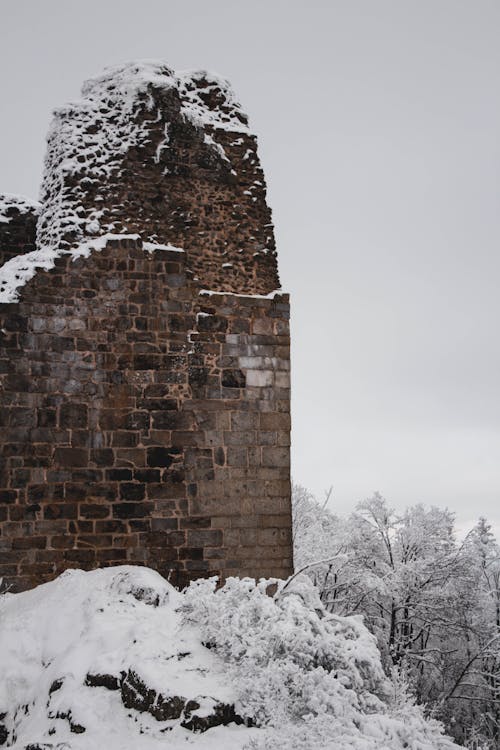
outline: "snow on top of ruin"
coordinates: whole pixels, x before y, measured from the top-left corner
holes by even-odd
[[[12,213],[16,211],[22,214],[29,213],[37,214],[40,209],[40,203],[26,197],[14,194],[6,193],[0,193],[0,223],[9,223],[13,217]]]
[[[42,188],[43,207],[38,226],[38,247],[59,247],[63,238],[70,237],[76,241],[86,235],[100,235],[118,230],[108,219],[103,227],[104,211],[99,202],[90,213],[82,209],[81,200],[85,184],[79,191],[79,183],[106,184],[111,176],[119,173],[124,155],[132,148],[148,143],[150,126],[161,120],[161,113],[152,94],[153,90],[176,90],[179,96],[180,116],[195,126],[208,131],[209,140],[219,129],[239,133],[249,133],[247,119],[228,82],[215,74],[203,71],[189,72],[175,72],[162,61],[143,60],[106,68],[103,73],[83,83],[81,99],[57,109],[48,135],[48,144]],[[134,116],[146,108],[151,118],[139,119]],[[165,130],[164,148],[168,146],[168,125]],[[216,93],[215,104],[209,101],[211,93]],[[219,144],[212,138],[213,148],[219,150]]]
[[[219,151],[216,135],[218,130],[249,133],[247,120],[227,80],[207,71],[175,72],[160,60],[141,60],[110,67],[83,84],[81,99],[56,109],[47,139],[47,150],[41,194],[42,205],[12,196],[0,197],[0,221],[8,221],[7,212],[12,205],[24,211],[36,207],[40,214],[37,227],[37,250],[11,259],[0,268],[0,303],[17,302],[19,289],[31,279],[39,269],[48,270],[53,267],[56,259],[66,253],[78,258],[105,247],[106,239],[131,236],[122,222],[118,227],[104,209],[105,199],[101,197],[90,210],[83,206],[85,185],[91,183],[105,189],[112,175],[119,174],[124,155],[132,148],[148,142],[149,132],[148,123],[159,122],[161,115],[151,91],[176,89],[179,95],[180,117],[207,132],[207,140]],[[159,245],[156,237],[143,237],[149,242],[148,251]],[[140,109],[150,112],[150,118],[135,118]],[[165,148],[168,144],[168,126],[165,130]],[[215,93],[214,104],[209,101],[211,93]]]
[[[102,73],[86,81],[82,87],[83,102],[119,99],[130,115],[140,95],[148,92],[149,86],[167,89],[176,88],[180,95],[182,112],[186,118],[201,126],[207,125],[235,132],[248,132],[247,117],[242,111],[229,82],[215,73],[202,70],[196,71],[173,71],[164,61],[144,59],[106,68]],[[224,97],[224,102],[215,109],[210,109],[200,94],[200,85],[203,81],[202,91],[206,92],[212,88],[218,88]]]

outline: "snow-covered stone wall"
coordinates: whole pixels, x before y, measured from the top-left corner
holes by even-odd
[[[272,228],[253,136],[226,82],[206,74],[175,74],[161,63],[138,63],[113,69],[84,85],[82,101],[58,111],[50,134],[35,250],[28,242],[0,267],[0,422],[2,426],[0,481],[0,576],[19,590],[50,579],[68,567],[92,568],[123,563],[148,564],[179,585],[202,575],[287,576],[291,570],[289,308],[287,295],[280,293]]]
[[[37,221],[40,205],[36,202],[16,195],[0,193],[0,267],[12,258],[19,255],[35,251]]]
[[[271,214],[265,200],[265,179],[258,159],[256,141],[227,81],[207,72],[175,73],[162,62],[145,61],[112,68],[83,84],[82,99],[56,111],[49,137],[42,196],[43,207],[38,228],[39,247],[60,249],[108,233],[140,233],[143,240],[185,248],[189,270],[208,287],[226,291],[267,293],[279,287]]]

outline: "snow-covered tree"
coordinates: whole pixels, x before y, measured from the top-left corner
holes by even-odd
[[[322,601],[329,611],[343,615],[362,614],[366,625],[376,637],[387,673],[397,670],[400,679],[407,681],[416,699],[444,720],[448,730],[462,743],[476,750],[497,750],[500,739],[500,551],[486,520],[482,518],[461,544],[455,540],[453,515],[449,510],[417,505],[398,515],[379,493],[361,503],[348,519],[335,518],[303,488],[294,488],[295,553],[298,566],[308,565],[307,571],[319,588]]]

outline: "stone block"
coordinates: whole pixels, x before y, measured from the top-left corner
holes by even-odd
[[[108,505],[100,504],[82,503],[79,507],[79,513],[81,518],[86,519],[101,519],[109,517],[110,513],[110,508]]]
[[[151,512],[153,509],[153,503],[149,502],[124,502],[122,503],[115,503],[112,507],[112,517],[119,519],[141,519],[150,516]],[[107,507],[106,510],[110,510]]]
[[[222,371],[221,383],[224,388],[245,388],[246,384],[246,377],[242,370],[238,369],[226,369]]]
[[[119,488],[119,495],[122,500],[133,501],[139,501],[144,499],[146,492],[146,485],[142,483],[120,483]]]
[[[197,529],[189,529],[187,532],[187,544],[191,547],[203,547],[207,546],[214,547],[220,547],[223,542],[223,533],[219,530]]]
[[[286,413],[269,412],[265,413],[261,413],[259,420],[259,429],[267,431],[271,430],[276,431],[290,430],[291,424],[290,419],[290,415]]]
[[[168,468],[173,464],[174,457],[169,449],[161,446],[147,448],[147,465],[150,467],[163,467]]]
[[[89,453],[86,449],[61,447],[60,448],[56,448],[54,456],[54,463],[61,467],[83,467],[89,465]]]
[[[246,381],[248,386],[258,388],[263,388],[272,387],[274,380],[274,372],[271,370],[247,370],[246,375]]]
[[[263,317],[264,318],[258,318],[253,321],[252,328],[252,333],[260,335],[267,335],[271,336],[274,332],[274,325],[272,319]]]
[[[262,447],[262,465],[269,467],[289,467],[290,463],[290,453],[288,449],[284,447]]]

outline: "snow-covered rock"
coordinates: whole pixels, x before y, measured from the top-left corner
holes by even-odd
[[[281,581],[274,597],[268,596],[269,582],[232,579],[216,591],[216,580],[198,581],[180,594],[154,571],[139,567],[117,567],[89,572],[68,571],[54,581],[27,592],[0,596],[0,745],[17,750],[56,749],[147,750],[193,746],[210,750],[236,750],[240,748],[334,748],[338,750],[432,750],[451,750],[454,745],[442,736],[439,724],[426,721],[408,699],[391,699],[391,685],[384,677],[375,643],[359,618],[332,617],[324,612],[307,579],[284,589]]]

